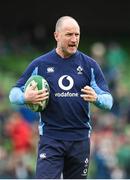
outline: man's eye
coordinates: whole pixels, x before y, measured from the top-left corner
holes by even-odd
[[[72,34],[67,34],[67,36],[72,36]]]

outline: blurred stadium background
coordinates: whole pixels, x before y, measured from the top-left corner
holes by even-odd
[[[0,178],[17,178],[15,179],[33,178],[34,176],[36,156],[36,146],[38,139],[37,125],[38,121],[38,115],[23,107],[12,106],[9,102],[8,97],[9,91],[26,67],[34,58],[56,46],[53,37],[53,33],[56,20],[63,15],[70,15],[77,19],[81,27],[81,40],[79,48],[81,50],[97,60],[101,66],[103,70],[114,98],[114,104],[111,112],[102,111],[91,105],[92,112],[91,115],[92,119],[91,123],[93,128],[92,134],[91,153],[91,159],[89,173],[89,178],[98,179],[130,179],[130,98],[130,44],[130,1],[126,0],[105,1],[103,0],[96,1],[92,0],[81,1],[42,1],[44,0],[19,1],[13,0],[9,1],[5,0],[0,2]]]

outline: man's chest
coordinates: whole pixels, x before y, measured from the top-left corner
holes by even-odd
[[[65,92],[69,91],[73,92],[80,91],[85,85],[89,85],[90,83],[90,76],[88,71],[87,73],[87,69],[82,65],[77,63],[69,64],[65,63],[67,64],[48,64],[44,66],[43,67],[39,72],[48,82],[50,86],[50,88],[54,91],[58,92],[65,91]]]

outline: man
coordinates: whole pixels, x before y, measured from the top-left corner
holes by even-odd
[[[63,179],[83,179],[87,177],[88,171],[90,148],[90,135],[91,125],[90,127],[89,103],[93,103],[97,106],[103,109],[111,109],[113,101],[102,72],[96,61],[83,53],[77,50],[80,38],[80,28],[76,20],[69,16],[63,16],[57,21],[54,34],[55,39],[57,43],[57,48],[39,57],[32,62],[20,78],[10,93],[10,102],[18,104],[24,104],[28,103],[38,104],[40,101],[48,98],[48,92],[40,90],[39,92],[35,90],[36,85],[34,85],[24,93],[24,85],[28,78],[33,74],[38,74],[44,77],[48,82],[50,86],[50,94],[49,103],[45,110],[40,113],[41,117],[39,123],[39,130],[40,138],[38,150],[38,154],[36,172],[36,178],[50,179],[59,179],[63,173]]]

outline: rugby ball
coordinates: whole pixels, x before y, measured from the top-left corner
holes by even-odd
[[[30,86],[31,86],[32,83],[37,83],[36,90],[41,90],[46,88],[50,94],[50,90],[49,85],[45,78],[39,75],[32,75],[27,81],[25,84],[24,92],[25,90],[26,92],[26,89]],[[26,106],[31,110],[35,112],[39,112],[43,111],[46,107],[48,103],[49,99],[42,101],[41,104],[42,105],[36,104],[27,103]]]

